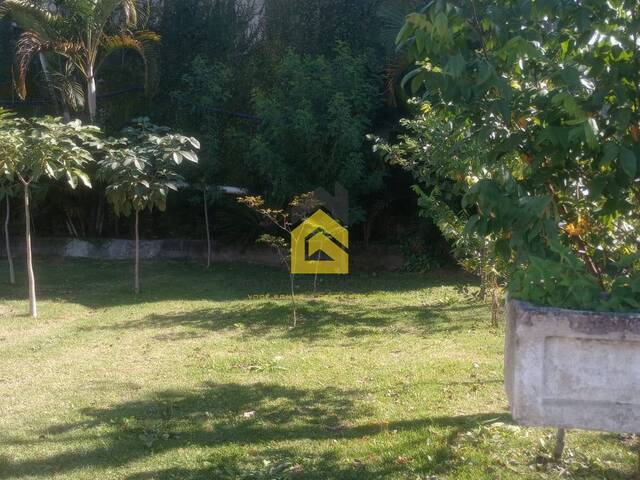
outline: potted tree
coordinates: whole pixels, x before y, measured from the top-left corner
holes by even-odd
[[[640,432],[640,269],[639,238],[640,216],[640,48],[639,1],[604,2],[544,1],[503,2],[498,0],[436,1],[408,16],[397,43],[416,64],[403,83],[436,115],[448,124],[451,137],[461,143],[481,145],[483,176],[470,176],[462,207],[470,213],[465,232],[492,238],[496,257],[507,261],[508,301],[505,378],[513,418],[523,424],[627,432]],[[450,158],[447,149],[426,148],[425,154]]]

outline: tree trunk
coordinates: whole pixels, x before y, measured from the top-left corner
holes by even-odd
[[[565,429],[558,429],[556,439],[556,443],[553,454],[553,458],[556,462],[562,460],[562,455],[564,451],[565,445],[565,439],[566,433]]]
[[[207,191],[205,188],[203,191],[204,213],[206,230],[207,246],[207,268],[209,269],[211,265],[212,248],[211,241],[211,236],[210,229],[208,208],[207,197]]]
[[[8,195],[6,198],[6,215],[4,229],[6,245],[6,252],[8,261],[10,282],[13,286],[16,282],[15,277],[15,273],[12,255],[9,234],[10,208],[10,198]]]
[[[297,307],[295,293],[295,278],[294,274],[290,274],[290,278],[291,298],[293,314],[293,328],[297,327]]]
[[[139,295],[140,291],[140,280],[139,275],[140,271],[139,264],[139,210],[135,210],[135,227],[134,225],[135,233],[135,248],[134,246],[135,254],[134,281],[134,292]]]
[[[62,106],[60,106],[51,78],[47,60],[45,55],[43,52],[39,52],[39,59],[45,78],[50,95],[55,106],[57,110],[62,110],[63,116],[65,122],[69,122],[71,119],[70,114],[67,103],[63,97],[62,102]]]
[[[33,318],[37,318],[37,309],[35,285],[35,277],[33,267],[32,249],[31,240],[31,225],[29,184],[24,182],[24,197],[25,219],[25,230],[26,228],[25,236],[26,246],[27,268],[29,291],[29,310],[30,314]]]
[[[89,67],[87,82],[88,80],[87,93],[88,101],[89,119],[91,124],[95,123],[96,116],[97,110],[97,102],[96,98],[97,94],[96,87],[96,83],[93,70],[93,66]]]

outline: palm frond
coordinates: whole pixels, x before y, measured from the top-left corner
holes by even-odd
[[[143,61],[145,69],[145,89],[149,94],[153,91],[158,79],[157,70],[157,51],[156,46],[160,41],[160,37],[157,33],[145,30],[134,33],[122,33],[118,35],[104,35],[102,40],[103,56],[101,61],[96,70],[97,71],[109,55],[119,50],[131,50],[137,53]]]
[[[27,94],[26,81],[28,71],[33,58],[41,52],[53,52],[71,59],[75,62],[82,50],[82,46],[76,43],[67,41],[54,41],[41,37],[38,33],[28,30],[21,34],[16,44],[14,68],[13,67],[15,89],[19,97],[24,100]]]
[[[41,52],[46,50],[48,45],[37,33],[29,31],[25,31],[19,38],[16,45],[14,67],[13,66],[14,83],[15,89],[20,99],[25,100],[27,93],[26,80],[29,67],[33,58]]]
[[[53,72],[50,76],[54,87],[60,94],[63,100],[72,110],[77,111],[83,110],[85,105],[85,93],[81,84],[76,81],[74,77],[75,67],[73,63],[69,61],[66,63],[62,72]]]
[[[126,28],[132,28],[136,26],[138,22],[138,0],[95,0],[94,5],[93,20],[97,29],[102,31],[109,22],[118,12],[122,15],[120,23]]]
[[[51,40],[59,36],[60,32],[66,30],[66,24],[65,19],[61,16],[57,15],[42,7],[33,1],[25,0],[5,0],[0,3],[0,17],[7,15],[23,29],[31,31],[38,34],[40,38]]]
[[[124,22],[127,27],[133,27],[137,25],[138,19],[138,6],[136,0],[121,0],[124,17]]]
[[[404,55],[396,53],[395,38],[405,22],[407,14],[416,10],[421,3],[417,0],[384,0],[380,6],[377,15],[381,22],[380,38],[389,58],[385,70],[385,76],[387,101],[390,106],[396,107],[398,94],[397,86],[400,79],[406,70],[411,64]]]

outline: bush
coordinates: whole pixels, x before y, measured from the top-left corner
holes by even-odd
[[[585,3],[567,0],[506,2],[491,0],[469,2],[437,0],[423,10],[410,15],[397,40],[418,65],[404,80],[450,127],[457,144],[474,144],[487,154],[477,158],[488,174],[473,179],[463,205],[472,213],[466,225],[466,232],[495,238],[494,255],[510,262],[510,295],[542,304],[572,308],[623,311],[640,309],[640,256],[638,249],[640,186],[640,97],[638,91],[640,54],[635,43],[640,29],[635,13],[640,7],[639,1],[597,1]],[[433,150],[433,163],[446,162],[447,151]]]
[[[278,69],[276,87],[269,92],[257,91],[254,98],[256,111],[262,122],[251,144],[253,166],[264,182],[271,200],[281,204],[301,192],[311,191],[321,186],[332,192],[335,181],[340,182],[351,193],[352,207],[357,205],[358,195],[381,188],[384,170],[365,149],[365,137],[371,125],[371,118],[379,104],[377,78],[368,70],[366,57],[353,55],[348,47],[339,44],[333,58],[322,56],[300,56],[290,51],[283,59]]]

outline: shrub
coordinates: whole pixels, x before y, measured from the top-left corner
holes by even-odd
[[[495,239],[494,255],[510,262],[510,295],[546,305],[573,308],[624,311],[640,309],[640,256],[638,252],[640,216],[637,206],[640,201],[640,107],[637,39],[640,27],[635,15],[640,6],[639,1],[508,1],[487,0],[470,2],[435,0],[420,12],[409,15],[397,41],[416,62],[416,68],[405,79],[405,84],[450,125],[457,144],[474,144],[487,153],[476,158],[490,175],[474,178],[463,202],[471,213],[465,231]],[[433,163],[446,162],[447,151],[433,150]]]

